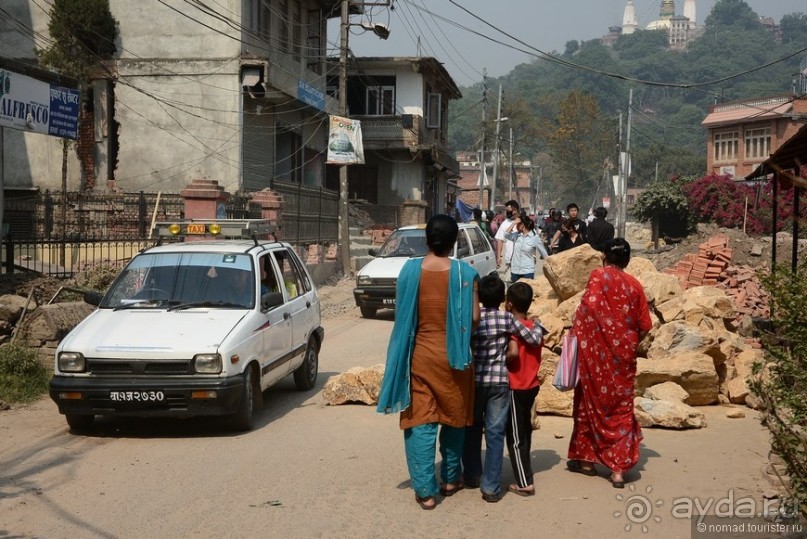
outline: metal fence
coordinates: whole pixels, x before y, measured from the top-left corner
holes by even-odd
[[[57,277],[69,277],[94,265],[124,263],[140,250],[154,243],[150,238],[151,221],[178,221],[184,218],[184,199],[177,193],[67,193],[33,192],[22,197],[5,198],[4,221],[8,226],[0,254],[4,271],[29,270]],[[293,244],[336,243],[338,236],[338,192],[288,183],[274,182],[273,187],[282,197],[282,240]],[[261,218],[261,206],[252,202],[249,192],[231,194],[226,205],[226,218]]]
[[[335,243],[338,239],[338,227],[339,193],[331,190],[304,186],[298,183],[288,183],[273,181],[272,188],[282,196],[282,239],[293,244],[310,244]]]

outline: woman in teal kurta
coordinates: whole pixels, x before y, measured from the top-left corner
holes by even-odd
[[[398,279],[396,293],[396,318],[388,348],[386,368],[379,396],[378,411],[382,413],[401,413],[400,423],[404,433],[407,462],[416,499],[423,509],[432,509],[436,506],[435,496],[439,489],[445,495],[451,495],[460,489],[461,463],[464,429],[471,417],[473,408],[473,377],[470,335],[479,318],[479,306],[475,288],[478,274],[469,264],[449,258],[458,235],[458,225],[449,215],[435,215],[426,226],[426,240],[430,252],[424,259],[411,259],[404,266]],[[435,476],[434,456],[439,427],[442,459],[441,478],[444,486],[440,488]]]

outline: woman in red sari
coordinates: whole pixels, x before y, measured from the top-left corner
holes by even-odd
[[[647,301],[641,284],[633,277],[623,271],[630,259],[630,246],[624,238],[615,238],[604,245],[604,267],[592,271],[584,294],[574,317],[573,330],[578,340],[578,354],[580,381],[575,389],[573,410],[574,426],[568,453],[568,470],[589,475],[597,475],[593,463],[599,463],[612,470],[609,479],[615,488],[624,488],[624,473],[637,464],[642,433],[633,411],[636,353],[639,341],[652,327]]]

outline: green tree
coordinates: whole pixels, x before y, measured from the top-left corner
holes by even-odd
[[[724,26],[737,26],[746,29],[752,29],[760,26],[758,16],[748,4],[743,0],[719,0],[715,4],[710,14],[705,21],[705,27]]]
[[[552,122],[543,122],[543,129],[548,146],[560,173],[560,194],[565,201],[588,201],[594,196],[603,174],[603,168],[607,160],[615,158],[616,141],[615,136],[616,131],[612,121],[602,115],[597,100],[589,94],[575,89],[560,103],[557,116]]]
[[[54,0],[51,6],[48,28],[53,43],[50,47],[36,50],[37,55],[43,64],[81,81],[87,81],[90,75],[99,67],[101,62],[110,58],[116,53],[117,22],[110,12],[108,0]]]
[[[639,195],[635,204],[632,209],[633,218],[641,222],[657,221],[659,225],[659,232],[660,236],[679,237],[685,236],[691,228],[691,214],[687,199],[682,191],[682,180],[677,180],[655,182],[646,190]]]
[[[807,14],[803,13],[793,13],[783,16],[780,22],[780,26],[782,33],[782,42],[786,44],[797,44],[802,45],[807,42]]]
[[[795,273],[786,267],[776,266],[771,274],[763,277],[763,283],[770,294],[771,317],[769,330],[763,334],[766,345],[765,367],[760,362],[754,366],[755,376],[750,377],[750,387],[762,402],[762,420],[772,434],[772,448],[784,460],[791,482],[786,486],[790,498],[800,504],[798,509],[802,516],[807,516],[807,447],[804,440],[807,423],[807,261],[802,261]]]

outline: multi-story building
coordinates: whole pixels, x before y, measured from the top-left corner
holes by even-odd
[[[441,63],[431,57],[358,57],[348,65],[347,94],[348,113],[350,118],[360,120],[365,158],[365,165],[351,165],[348,170],[349,198],[365,201],[377,208],[396,207],[406,200],[423,200],[431,213],[442,213],[452,208],[457,192],[456,181],[459,171],[458,163],[448,152],[448,101],[462,97],[458,87]],[[328,187],[338,187],[338,167],[328,167]],[[337,77],[330,77],[329,94],[337,95]]]
[[[714,105],[702,123],[707,130],[707,173],[728,174],[738,180],[742,180],[807,123],[807,96],[783,95]]]
[[[117,52],[84,91],[78,157],[71,150],[68,168],[68,189],[178,191],[194,178],[215,179],[229,191],[264,189],[275,179],[315,186],[324,186],[328,114],[337,112],[336,102],[326,95],[326,19],[339,13],[337,0],[222,0],[206,5],[173,0],[109,0],[109,10],[118,23]],[[61,189],[62,143],[57,139],[20,131],[8,132],[5,138],[7,187]],[[47,46],[49,4],[28,0],[3,1],[4,16],[0,22],[0,56],[35,62],[34,48]],[[79,27],[83,21],[69,21]]]

